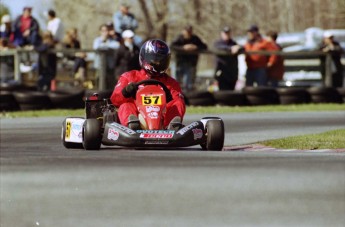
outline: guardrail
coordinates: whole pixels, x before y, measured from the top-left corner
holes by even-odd
[[[331,55],[327,53],[319,51],[288,52],[276,51],[252,51],[250,52],[246,52],[243,54],[258,54],[267,56],[274,55],[282,55],[285,59],[294,60],[308,59],[311,60],[320,59],[323,55],[326,59],[325,66],[325,79],[324,83],[325,87],[332,87],[332,62]],[[97,89],[104,90],[106,86],[105,82],[106,74],[106,56],[108,51],[104,50],[82,49],[56,49],[51,51],[63,56],[66,55],[70,55],[74,54],[78,52],[84,52],[96,54],[99,56],[100,62],[100,67],[96,69],[97,73],[97,77],[98,83]],[[20,49],[10,49],[6,50],[0,51],[0,56],[13,56],[14,60],[14,79],[18,81],[22,81],[22,77],[20,71],[20,56],[25,53],[32,53],[32,50]],[[302,70],[310,71],[314,70],[319,71],[321,70],[320,61],[315,61],[305,65],[301,65],[297,62],[294,64],[285,65],[287,71],[299,70],[304,69]],[[186,52],[181,50],[173,49],[172,50],[175,55],[178,52],[186,54],[195,54],[218,55],[231,55],[227,52],[223,51],[212,50],[208,50],[195,52]]]

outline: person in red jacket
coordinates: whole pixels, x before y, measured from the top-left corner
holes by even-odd
[[[175,79],[174,79],[165,73],[169,66],[171,55],[170,49],[164,41],[157,39],[152,39],[143,44],[140,50],[139,59],[141,70],[133,70],[122,74],[111,96],[111,101],[118,109],[118,116],[121,124],[127,126],[132,129],[137,130],[141,128],[138,119],[138,111],[135,102],[135,95],[138,88],[135,83],[143,80],[154,79],[164,83],[170,91],[172,96],[170,100],[167,97],[167,110],[164,117],[164,127],[170,129],[177,129],[176,126],[180,127],[185,111],[185,104],[180,85]]]
[[[273,87],[278,87],[278,83],[283,79],[285,69],[284,68],[284,60],[283,56],[279,55],[271,55],[268,60],[267,69],[268,84],[272,86]],[[282,47],[276,42],[277,36],[278,38],[278,33],[274,31],[269,31],[267,34],[267,40],[271,51],[281,51]]]
[[[258,86],[267,86],[267,75],[266,71],[268,62],[268,56],[257,54],[247,54],[245,59],[247,64],[246,81],[246,86],[253,86],[255,81]],[[261,34],[259,33],[259,29],[255,24],[247,30],[248,40],[244,47],[246,52],[255,51],[265,51],[270,50],[270,46],[266,40],[262,38]]]

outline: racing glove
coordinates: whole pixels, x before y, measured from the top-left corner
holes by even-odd
[[[135,98],[136,93],[138,89],[138,86],[134,83],[129,83],[126,87],[122,89],[122,95],[126,98],[131,98],[129,97]]]

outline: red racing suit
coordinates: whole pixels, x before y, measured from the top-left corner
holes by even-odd
[[[136,83],[140,81],[150,79],[154,79],[159,81],[165,84],[170,91],[172,96],[173,100],[169,102],[166,106],[167,110],[164,119],[164,127],[166,128],[170,122],[175,116],[180,116],[182,120],[186,109],[185,104],[180,85],[176,80],[166,74],[164,74],[158,77],[150,77],[142,68],[140,71],[136,70],[130,71],[122,74],[116,85],[114,90],[111,96],[111,101],[118,109],[118,116],[121,124],[127,126],[128,124],[128,119],[129,115],[133,114],[138,116],[138,111],[133,98],[125,98],[122,93],[122,91],[130,82]]]

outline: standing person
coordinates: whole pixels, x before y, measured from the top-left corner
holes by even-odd
[[[8,43],[12,43],[14,39],[14,34],[12,28],[11,22],[11,18],[10,15],[6,14],[7,15],[3,15],[1,19],[0,34],[0,38],[4,40],[7,40]]]
[[[231,31],[229,27],[224,27],[220,34],[221,38],[214,43],[215,50],[225,51],[229,53],[228,55],[216,55],[216,68],[215,77],[218,82],[219,90],[234,90],[238,77],[238,55],[242,48],[232,39],[231,35]]]
[[[39,24],[36,19],[32,16],[32,7],[24,7],[23,12],[23,14],[18,17],[17,18],[14,22],[14,44],[17,46],[25,46],[30,45],[32,46],[39,45],[41,41],[41,39],[39,35],[39,31],[40,29]]]
[[[267,66],[267,70],[268,84],[272,86],[273,87],[278,87],[278,83],[283,79],[284,73],[284,60],[283,56],[279,55],[271,55],[269,58]],[[267,41],[271,51],[282,51],[282,47],[276,42],[278,35],[278,33],[274,31],[269,31],[267,34]]]
[[[134,35],[135,35],[133,31],[129,30],[125,30],[122,34],[122,37],[123,41],[120,46],[118,50],[116,52],[115,59],[116,65],[115,74],[117,77],[128,71],[135,70],[140,70],[139,57],[140,48],[135,44],[133,39]]]
[[[54,49],[55,43],[52,34],[48,31],[43,32],[42,43],[41,45],[35,47],[35,50],[39,53],[38,64],[38,68],[39,78],[37,84],[38,90],[41,91],[46,91],[50,90],[51,85],[51,81],[55,78],[56,74],[57,66],[57,58],[55,53],[52,53],[48,51]]]
[[[184,91],[191,90],[194,88],[196,76],[196,70],[198,59],[198,53],[192,53],[194,52],[207,49],[207,45],[203,42],[201,40],[197,35],[193,34],[193,30],[192,26],[186,26],[182,31],[182,33],[172,42],[171,47],[179,52],[176,53],[176,77],[180,84],[182,84],[182,88]]]
[[[332,87],[342,87],[343,85],[344,78],[343,71],[343,67],[341,61],[341,56],[344,52],[342,48],[339,43],[335,39],[334,41],[334,36],[333,34],[329,32],[325,32],[323,36],[324,36],[323,42],[320,49],[324,52],[331,54],[332,62],[332,68],[331,66],[332,74]],[[323,80],[324,82],[325,80],[325,58],[324,56],[321,60],[322,64],[323,74],[322,72]]]
[[[97,54],[94,62],[95,68],[99,68],[102,67],[101,64],[101,60],[107,61],[106,62],[106,89],[113,89],[116,83],[115,72],[115,50],[119,48],[120,47],[120,43],[118,41],[114,40],[110,37],[108,26],[106,24],[102,24],[100,27],[100,36],[94,39],[93,44],[93,49],[96,50],[102,50],[106,51],[106,54],[105,59],[100,59],[101,55]]]
[[[130,12],[130,6],[124,3],[120,5],[120,10],[114,13],[113,18],[115,30],[116,33],[121,34],[126,30],[132,30],[134,33],[138,26],[138,22],[136,18],[135,19],[135,15]],[[141,45],[143,41],[141,37],[137,35],[136,34],[133,38],[135,43],[139,46]]]
[[[62,22],[61,19],[56,17],[56,12],[52,9],[48,11],[48,17],[47,30],[51,32],[56,42],[60,42],[63,40],[64,32],[64,27]]]
[[[254,82],[259,86],[267,86],[267,72],[268,56],[257,54],[246,54],[245,60],[247,64],[246,81],[246,86],[253,86]],[[245,52],[254,51],[265,51],[270,50],[268,43],[265,39],[264,40],[259,32],[259,28],[255,25],[252,25],[247,31],[248,40],[245,46]]]
[[[168,45],[163,41],[157,39],[153,39],[146,42],[141,46],[139,59],[142,70],[133,70],[122,74],[115,88],[111,97],[111,101],[118,109],[118,115],[121,124],[135,130],[140,129],[140,124],[138,118],[138,110],[135,104],[135,95],[138,88],[135,84],[136,83],[143,80],[152,79],[157,80],[165,84],[171,93],[171,97],[167,97],[167,101],[166,110],[164,118],[164,127],[173,130],[178,129],[182,122],[185,112],[185,104],[181,89],[178,82],[167,74],[166,71],[169,66],[171,54]]]

